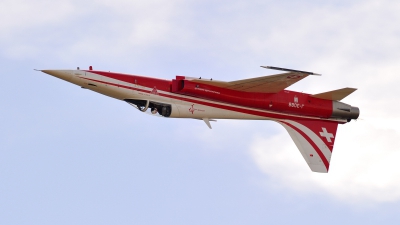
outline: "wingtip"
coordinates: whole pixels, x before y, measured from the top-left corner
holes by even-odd
[[[305,71],[300,70],[296,70],[284,68],[271,66],[260,66],[260,67],[268,69],[278,70],[282,71],[293,72],[301,73],[311,75],[315,75],[320,76],[322,75],[317,73]]]

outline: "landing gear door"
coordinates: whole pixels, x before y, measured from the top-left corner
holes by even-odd
[[[140,111],[150,115],[161,117],[170,117],[172,113],[174,107],[170,104],[157,102],[147,100],[129,99],[125,99],[126,102],[134,107]],[[176,106],[174,109],[175,114],[172,115],[172,117],[176,117],[176,112],[177,114]]]
[[[142,112],[146,112],[149,106],[149,101],[147,100],[141,100],[129,99],[125,99],[126,102],[137,109]]]

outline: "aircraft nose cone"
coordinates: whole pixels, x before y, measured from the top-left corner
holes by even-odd
[[[41,70],[41,72],[48,74],[61,79],[66,81],[70,81],[72,77],[71,71],[67,70]]]

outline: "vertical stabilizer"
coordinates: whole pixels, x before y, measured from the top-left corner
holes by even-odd
[[[338,122],[331,121],[311,120],[305,120],[283,120],[279,121],[285,128],[288,132],[298,148],[302,155],[305,160],[313,172],[327,173],[329,169],[330,161],[335,140]]]

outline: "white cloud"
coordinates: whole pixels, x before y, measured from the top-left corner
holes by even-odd
[[[343,101],[360,107],[361,113],[359,121],[339,126],[329,174],[312,173],[287,133],[283,131],[277,135],[269,138],[261,137],[256,138],[251,145],[251,155],[262,171],[272,177],[276,185],[301,193],[322,193],[349,203],[368,203],[400,201],[400,165],[397,161],[400,157],[398,149],[400,142],[399,124],[400,118],[397,113],[400,109],[397,100],[400,90],[397,86],[400,80],[398,75],[400,54],[393,50],[400,48],[398,40],[400,28],[393,22],[400,20],[400,15],[394,11],[400,10],[400,5],[394,1],[384,4],[379,1],[368,1],[363,4],[343,9],[326,8],[321,10],[311,10],[309,14],[304,14],[291,26],[276,30],[277,35],[263,41],[256,39],[249,39],[249,46],[260,46],[266,49],[283,48],[283,53],[287,55],[291,48],[298,50],[292,53],[300,58],[303,52],[315,60],[299,60],[307,68],[312,68],[316,72],[329,72],[320,78],[308,78],[294,87],[300,87],[310,94],[348,86],[360,89]],[[296,38],[287,38],[280,34],[293,34]],[[285,41],[280,41],[278,37],[283,37]]]
[[[25,0],[11,1],[7,0],[1,3],[0,16],[0,38],[2,51],[14,57],[30,54],[35,57],[37,53],[45,50],[63,52],[62,56],[74,58],[83,54],[92,58],[96,56],[104,58],[110,55],[117,56],[141,57],[148,52],[157,50],[161,47],[177,50],[205,51],[211,56],[225,63],[264,61],[273,59],[283,66],[296,66],[325,72],[326,65],[333,65],[329,59],[348,55],[347,60],[333,66],[343,71],[342,65],[355,62],[360,58],[367,59],[374,56],[380,57],[394,47],[400,47],[396,37],[399,29],[396,23],[400,18],[398,14],[399,4],[392,1],[384,2],[371,0],[366,2],[351,4],[347,7],[337,7],[327,4],[316,5],[308,3],[296,4],[273,4],[255,1],[251,2],[236,1],[236,2],[209,3],[205,6],[195,2],[177,0],[165,2],[160,0],[146,1],[81,1],[67,0],[57,1],[39,0],[34,2]],[[400,56],[398,52],[392,51],[391,56]]]
[[[398,147],[400,143],[400,134],[397,130],[400,118],[392,118],[381,121],[377,118],[364,118],[366,119],[339,126],[337,137],[332,157],[330,170],[328,174],[312,173],[287,133],[283,132],[275,136],[268,138],[257,137],[251,145],[251,153],[256,163],[262,171],[272,178],[277,185],[303,193],[320,193],[327,194],[344,202],[361,203],[400,201],[400,165],[398,161],[400,154]]]
[[[71,53],[82,52],[87,51],[89,55],[95,52],[105,55],[111,54],[120,55],[128,54],[132,55],[143,54],[143,49],[159,45],[166,44],[168,41],[174,43],[173,38],[178,38],[179,29],[176,25],[176,14],[180,13],[181,9],[178,4],[179,0],[165,2],[157,0],[149,1],[122,1],[104,1],[99,5],[92,3],[98,7],[103,8],[113,13],[109,14],[105,13],[105,17],[109,17],[105,23],[96,23],[92,24],[98,29],[91,30],[81,38],[72,44]],[[89,10],[87,13],[92,14],[94,18],[99,18],[101,13]]]
[[[171,42],[179,44],[186,37],[176,25],[177,16],[182,8],[177,4],[180,0],[169,1],[168,3],[159,0],[147,1],[128,1],[124,0],[110,1],[87,1],[83,2],[71,0],[53,1],[44,0],[34,1],[19,0],[1,2],[0,15],[0,27],[1,53],[7,57],[14,58],[36,58],[38,54],[58,52],[55,56],[64,59],[70,59],[79,56],[87,56],[91,58],[95,56],[104,58],[111,55],[133,55],[139,57],[150,46],[156,46]]]
[[[33,28],[61,22],[73,14],[76,8],[71,1],[65,0],[58,1],[44,0],[29,1],[27,0],[4,0],[1,2],[0,13],[0,37],[3,36],[12,37],[22,31],[29,28],[33,29]]]

